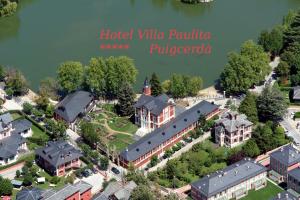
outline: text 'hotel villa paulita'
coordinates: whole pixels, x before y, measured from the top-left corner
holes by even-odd
[[[209,42],[210,42],[212,36],[210,32],[206,32],[199,29],[192,29],[191,31],[185,32],[178,31],[177,29],[170,29],[167,31],[161,31],[157,29],[131,29],[128,31],[113,31],[109,29],[102,29],[100,32],[100,39],[101,43],[100,48],[101,50],[120,49],[130,49],[130,41],[135,40],[145,40],[152,41],[149,47],[148,47],[150,55],[165,55],[169,56],[184,55],[210,55],[212,51],[212,48]],[[184,44],[184,41],[193,41],[193,44]],[[180,44],[176,44],[176,41],[180,42]],[[172,44],[169,43],[172,41]]]

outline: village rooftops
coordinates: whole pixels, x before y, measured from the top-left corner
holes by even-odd
[[[148,152],[152,150],[171,138],[178,133],[182,131],[189,126],[193,124],[199,120],[200,115],[206,115],[211,113],[219,108],[217,105],[210,103],[206,101],[202,101],[191,108],[183,112],[174,119],[146,135],[136,142],[128,146],[127,149],[123,150],[120,155],[123,158],[128,161],[133,161],[144,155]]]
[[[221,119],[217,120],[216,123],[218,126],[216,128],[217,131],[220,131],[225,128],[226,131],[230,133],[234,132],[234,131],[238,130],[239,127],[243,126],[247,127],[253,125],[253,123],[248,120],[247,121],[247,116],[243,114],[239,114],[236,112],[228,112],[221,116]],[[220,125],[221,124],[223,125]]]
[[[89,184],[83,181],[80,181],[76,183],[72,185],[73,184],[68,184],[61,189],[57,191],[53,190],[49,190],[44,192],[42,196],[43,196],[43,200],[64,200],[76,193],[78,192],[81,194],[92,188],[92,185]]]
[[[198,190],[208,198],[213,196],[225,190],[241,183],[245,181],[262,173],[267,172],[267,168],[260,164],[249,158],[246,158],[238,162],[229,166],[221,171],[218,171],[210,175],[208,175],[198,181],[192,183],[192,187],[196,188]]]
[[[13,119],[10,113],[7,113],[0,115],[0,123],[1,121],[0,126],[0,132],[4,131],[5,127],[7,127],[13,120]]]
[[[42,196],[42,190],[41,190],[37,188],[24,188],[19,192],[18,192],[16,196],[16,200],[41,200]]]
[[[32,123],[26,119],[19,119],[17,120],[16,120],[12,122],[12,126],[14,130],[13,129],[12,134],[19,134],[25,131],[30,129],[32,127]]]
[[[76,149],[68,143],[64,141],[49,141],[45,147],[37,149],[36,154],[41,157],[48,162],[53,166],[57,167],[63,164],[79,158],[83,155],[80,151],[81,150]]]
[[[17,134],[12,134],[12,135],[1,140],[0,141],[0,158],[5,159],[15,156],[19,153],[18,152],[19,145],[25,143],[26,140],[21,136]]]
[[[300,168],[298,168],[300,167],[296,168],[292,170],[291,169],[288,173],[288,175],[293,177],[294,179],[298,180],[299,183],[300,181]]]
[[[133,181],[131,181],[124,185],[122,182],[111,182],[101,194],[97,195],[92,199],[95,200],[106,200],[113,199],[109,197],[113,195],[114,195],[116,199],[121,200],[128,200],[130,197],[131,193],[137,186],[135,182]]]
[[[93,95],[89,92],[85,91],[76,91],[66,96],[56,107],[55,113],[59,115],[61,117],[66,121],[70,123],[75,121],[79,114],[84,113],[86,108],[90,103],[93,99]]]
[[[165,94],[160,95],[156,97],[151,96],[143,94],[142,94],[134,106],[136,108],[140,108],[144,107],[148,110],[153,114],[157,116],[170,104],[170,98]]]
[[[276,151],[272,153],[271,153],[270,157],[273,158],[278,161],[282,164],[286,166],[290,166],[295,164],[299,162],[300,162],[300,154],[298,150],[296,149],[291,145],[287,145]]]

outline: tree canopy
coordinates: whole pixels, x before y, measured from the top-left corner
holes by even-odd
[[[281,120],[285,113],[286,113],[287,109],[288,106],[284,96],[283,95],[276,87],[266,87],[258,98],[257,101],[257,108],[259,117],[261,121],[268,121],[268,120],[272,121],[276,121]]]
[[[161,94],[162,94],[162,87],[158,77],[156,73],[153,73],[150,80],[151,90],[152,97],[153,96],[157,96]]]
[[[64,92],[69,93],[75,91],[80,88],[81,88],[84,80],[84,69],[83,65],[79,62],[72,61],[68,61],[63,63],[59,66],[57,73],[57,79],[59,84],[61,88]]]
[[[245,114],[250,121],[254,123],[257,123],[258,121],[258,113],[256,105],[256,101],[257,97],[253,94],[249,92],[248,92],[245,98],[241,103],[238,109],[240,113],[241,113]]]

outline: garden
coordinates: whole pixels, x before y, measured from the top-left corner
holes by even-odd
[[[279,193],[283,191],[283,189],[269,181],[268,182],[266,187],[256,191],[255,190],[251,190],[249,191],[247,196],[243,198],[241,199],[243,200],[251,200],[255,199],[268,200],[273,198]]]
[[[121,117],[117,114],[115,109],[115,105],[111,104],[106,104],[102,105],[97,105],[97,109],[93,112],[88,115],[90,118],[90,122],[95,128],[97,134],[101,136],[100,140],[104,140],[107,141],[109,147],[113,149],[118,152],[119,152],[126,148],[130,144],[134,142],[133,137],[138,128],[136,125],[134,125],[128,117]],[[81,121],[80,126],[85,122]]]

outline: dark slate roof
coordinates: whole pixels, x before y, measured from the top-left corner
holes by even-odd
[[[32,123],[29,120],[25,119],[18,119],[20,120],[16,120],[12,122],[12,127],[14,130],[13,129],[12,134],[18,134],[25,131],[26,130],[30,129],[32,127]]]
[[[25,188],[23,189],[19,192],[18,192],[16,196],[16,200],[41,200],[42,198],[42,191],[40,189],[36,188]]]
[[[133,181],[131,181],[124,185],[122,182],[111,182],[102,193],[99,194],[94,196],[93,199],[94,200],[109,200],[110,198],[110,196],[114,195],[117,199],[128,200],[130,197],[131,192],[137,187],[136,183]]]
[[[297,86],[293,88],[293,99],[296,100],[300,100],[300,86]]]
[[[52,165],[56,167],[65,163],[81,157],[82,155],[81,151],[75,148],[65,141],[50,141],[45,147],[37,149],[36,154],[46,160]]]
[[[260,164],[249,158],[246,158],[234,164],[229,166],[222,171],[216,172],[211,175],[206,176],[203,178],[191,184],[193,188],[197,189],[199,191],[203,194],[208,198],[217,194],[240,183],[260,174],[267,171],[267,168]]]
[[[18,146],[21,144],[25,143],[26,141],[23,137],[17,134],[12,134],[12,135],[1,140],[0,141],[0,157],[3,158],[9,158],[13,156],[17,155],[18,151]]]
[[[63,200],[69,197],[75,193],[79,191],[81,193],[85,192],[93,187],[89,184],[83,181],[80,181],[72,185],[70,184],[68,184],[61,189],[55,192],[49,192],[44,194],[43,196],[43,200]]]
[[[91,93],[86,91],[77,91],[68,95],[56,106],[55,113],[59,115],[61,117],[66,121],[69,122],[73,122],[77,117],[80,113],[84,113],[84,110],[89,103],[93,100],[93,97]]]
[[[288,172],[288,175],[299,181],[300,181],[300,168],[295,168],[297,169],[294,169]]]
[[[291,145],[287,145],[276,151],[272,153],[271,153],[270,157],[273,158],[286,166],[289,166],[294,164],[300,162],[300,154],[298,150],[296,149]]]
[[[170,104],[169,101],[169,97],[165,94],[160,95],[156,97],[146,95],[142,94],[140,98],[138,100],[134,106],[135,108],[139,108],[144,107],[148,110],[155,115],[159,115],[163,110],[165,108]]]
[[[5,126],[6,128],[8,124],[9,125],[13,120],[13,119],[10,113],[6,113],[1,115],[0,116],[0,132],[4,130]]]
[[[122,151],[120,155],[123,158],[128,161],[133,161],[150,151],[164,142],[168,140],[178,133],[183,130],[190,125],[198,121],[200,114],[206,115],[212,112],[218,108],[218,106],[214,104],[210,103],[206,101],[202,101],[196,105],[180,114],[174,119],[146,135],[136,142],[128,146],[127,149]]]
[[[299,200],[296,196],[288,191],[283,191],[283,192],[276,194],[278,195],[270,200]]]

